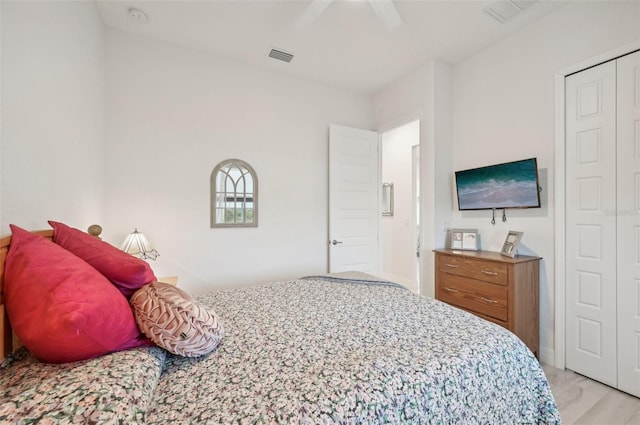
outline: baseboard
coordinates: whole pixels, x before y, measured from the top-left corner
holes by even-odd
[[[541,363],[553,366],[555,367],[555,350],[553,349],[548,348],[540,347],[539,359]]]

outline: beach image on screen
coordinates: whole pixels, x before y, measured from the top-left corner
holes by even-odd
[[[459,205],[459,210],[537,207],[540,207],[538,189],[536,163],[535,158],[503,164],[456,172],[456,181]]]

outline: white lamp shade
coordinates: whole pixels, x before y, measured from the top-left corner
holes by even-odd
[[[155,260],[159,255],[158,251],[154,249],[146,237],[136,229],[131,233],[129,234],[123,243],[121,249],[126,252],[141,259],[148,259]]]

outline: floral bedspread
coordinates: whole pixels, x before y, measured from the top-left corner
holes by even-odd
[[[181,423],[255,424],[479,424],[560,423],[559,413],[542,369],[533,355],[517,337],[503,328],[433,299],[418,296],[403,288],[377,281],[352,283],[347,279],[317,277],[214,292],[196,297],[214,309],[224,323],[225,335],[219,348],[209,355],[194,359],[169,355],[145,421],[152,424]]]
[[[157,347],[145,347],[115,353],[89,360],[63,364],[52,364],[40,363],[24,347],[0,363],[0,424],[144,424],[146,411],[151,403],[167,352]]]
[[[225,336],[215,352],[199,358],[181,358],[153,346],[120,352],[87,361],[57,365],[40,363],[23,349],[0,363],[0,423],[191,424],[487,424],[560,423],[560,418],[548,384],[538,362],[522,342],[507,330],[430,298],[418,296],[400,286],[375,279],[344,275],[311,278],[208,293],[197,298],[214,309],[225,325]]]

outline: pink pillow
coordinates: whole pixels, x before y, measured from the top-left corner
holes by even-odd
[[[137,322],[141,331],[159,346],[175,354],[190,357],[194,357],[206,354],[214,350],[219,344],[223,335],[223,327],[214,311],[193,299],[185,292],[173,285],[160,282],[154,282],[138,290],[131,298],[130,302]]]
[[[134,316],[126,298],[99,272],[76,256],[41,236],[26,231],[11,224],[12,236],[10,248],[7,255],[5,273],[5,292],[7,312],[14,331],[23,344],[41,361],[55,363],[68,362],[92,358],[111,352],[150,344],[137,328]]]
[[[138,289],[144,285],[157,280],[149,264],[101,240],[82,231],[54,221],[48,221],[54,230],[54,242],[83,260],[95,268],[110,281],[128,298]]]

